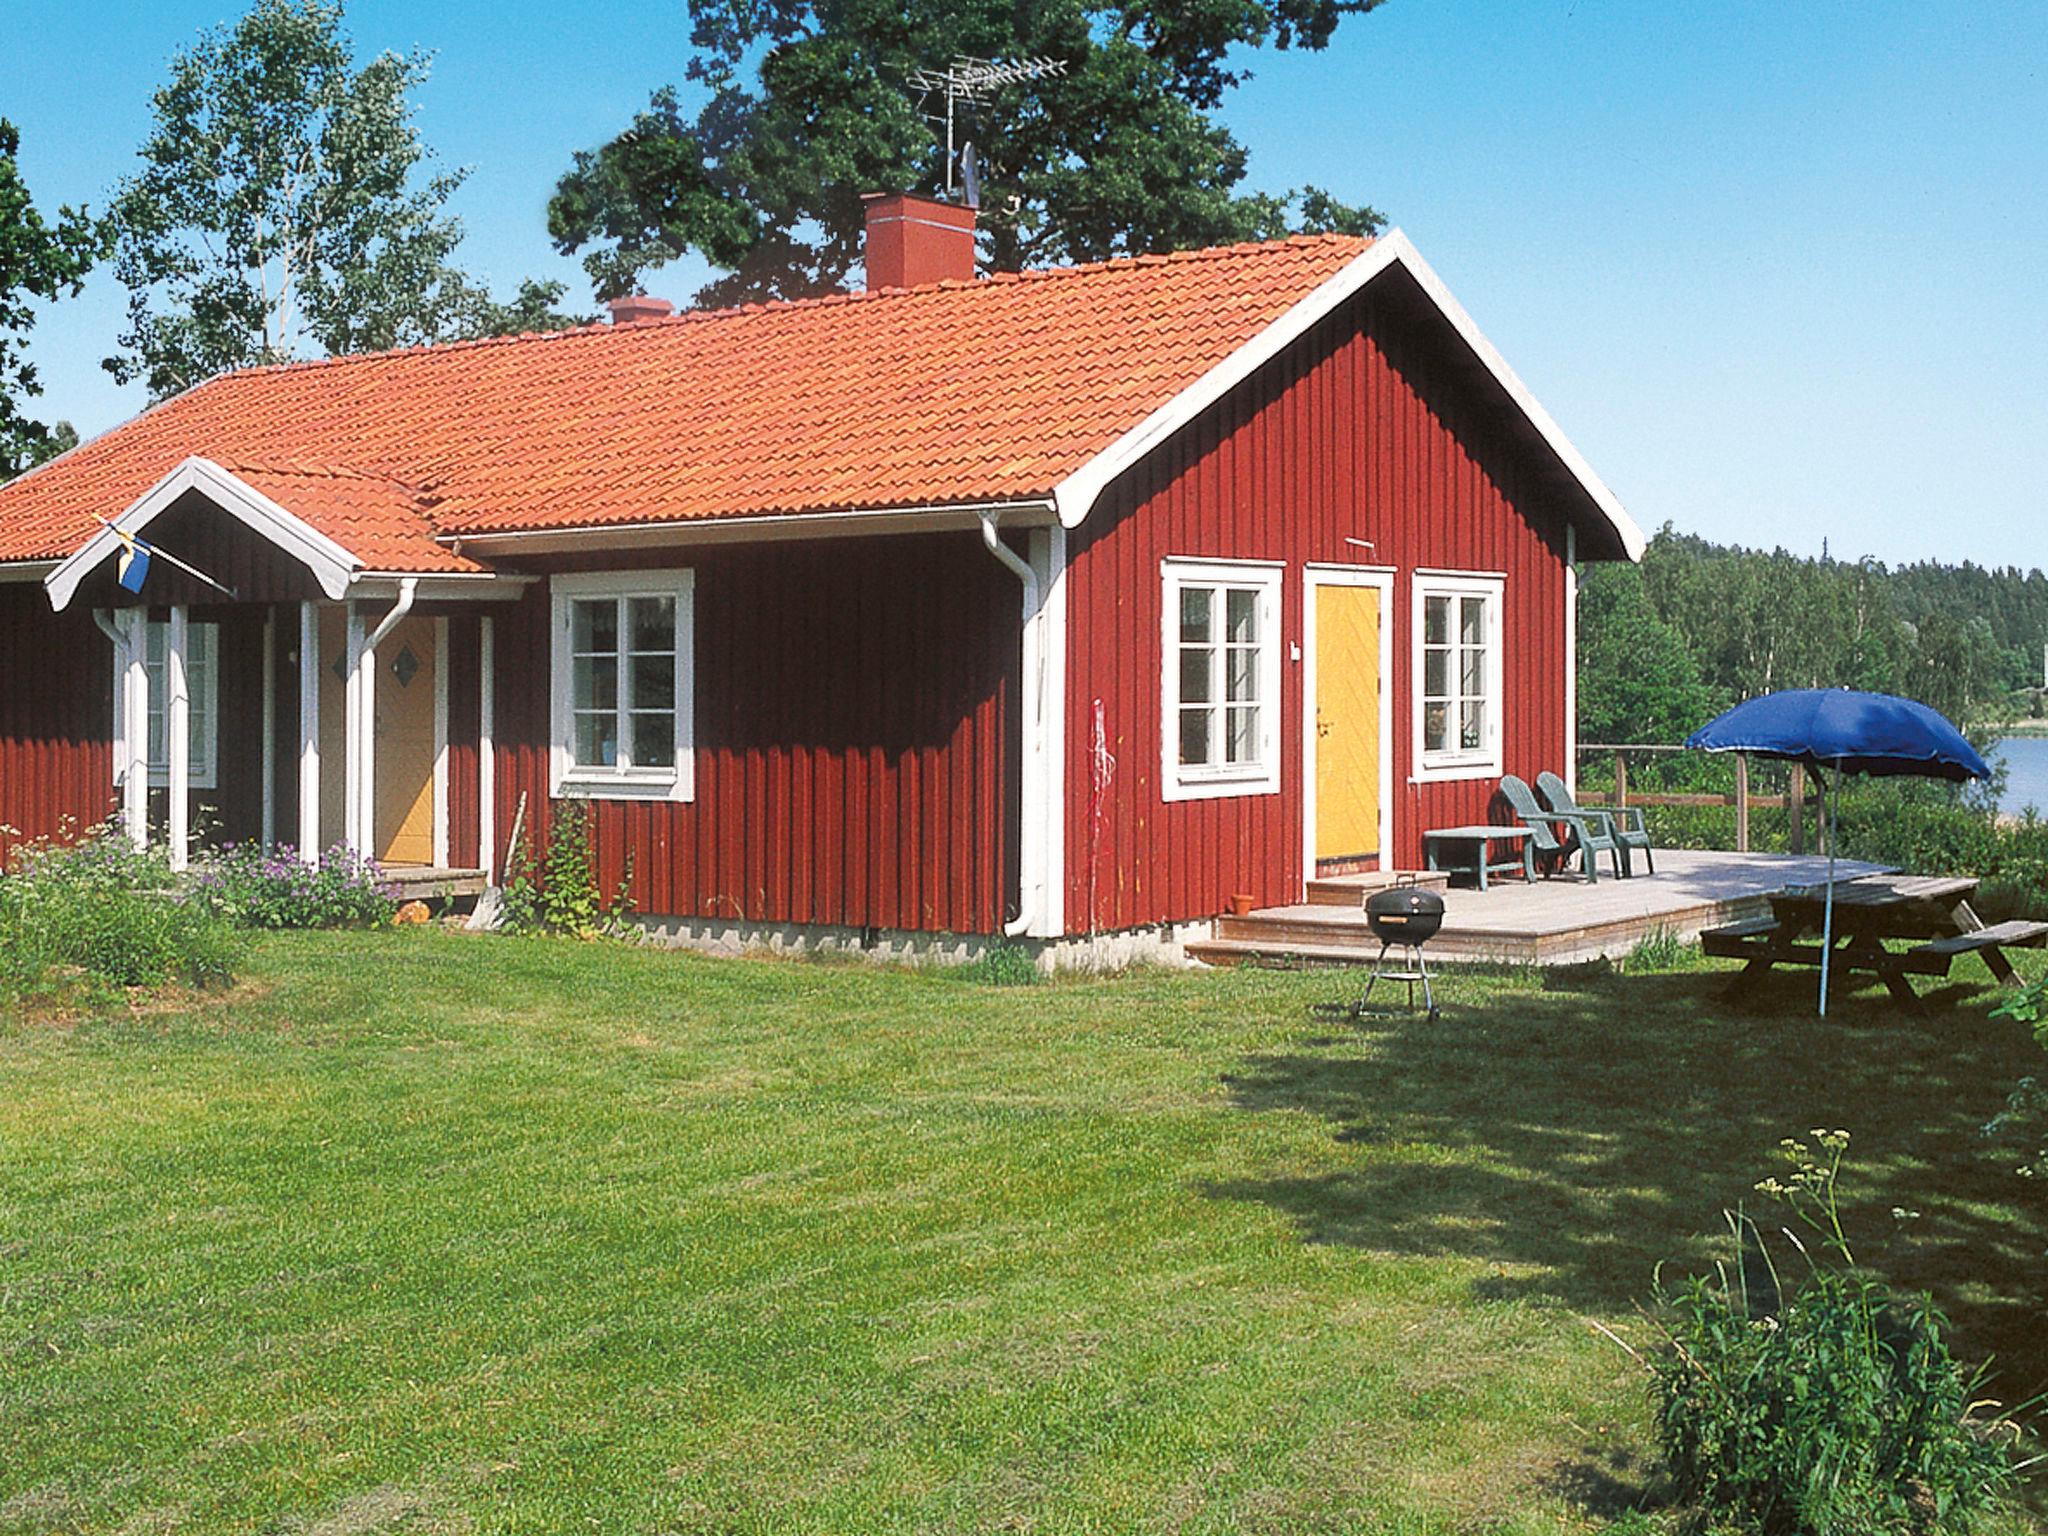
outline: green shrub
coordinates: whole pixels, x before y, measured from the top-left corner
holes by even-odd
[[[230,845],[208,860],[196,879],[195,890],[222,915],[243,926],[268,929],[292,929],[373,926],[391,920],[396,905],[376,865],[340,845],[320,855],[316,863],[307,864],[286,847],[267,852],[259,844]]]
[[[6,874],[0,874],[0,993],[19,998],[53,990],[75,973],[102,984],[130,987],[180,982],[201,987],[232,981],[241,943],[230,924],[207,902],[181,899],[162,849],[137,850],[111,829],[102,828],[71,844],[46,840],[10,848]]]
[[[1835,1187],[1848,1133],[1814,1131],[1814,1143],[1785,1142],[1794,1170],[1786,1181],[1767,1180],[1757,1188],[1785,1202],[1815,1235],[1810,1245],[1792,1237],[1805,1272],[1794,1284],[1770,1258],[1756,1225],[1731,1217],[1743,1250],[1731,1271],[1689,1281],[1660,1295],[1665,1346],[1647,1359],[1654,1381],[1657,1428],[1676,1493],[1716,1527],[1775,1536],[1876,1536],[1886,1532],[1963,1532],[1996,1506],[2020,1476],[2012,1423],[1977,1418],[1980,1376],[1965,1371],[1948,1351],[1946,1319],[1925,1296],[1899,1297],[1855,1264],[1840,1221]]]
[[[978,984],[994,986],[1020,986],[1036,984],[1043,979],[1034,949],[1001,937],[991,941],[978,957],[957,967],[955,972],[961,979]]]
[[[598,869],[588,805],[580,800],[565,800],[553,804],[547,837],[537,859],[524,828],[509,851],[503,903],[504,927],[510,931],[590,937],[623,933],[623,913],[629,908],[630,863],[618,890],[608,899],[598,886]]]

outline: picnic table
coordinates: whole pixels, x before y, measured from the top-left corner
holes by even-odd
[[[1480,824],[1425,830],[1423,834],[1426,870],[1433,871],[1443,869],[1476,870],[1478,889],[1487,889],[1489,873],[1511,871],[1519,867],[1525,880],[1534,880],[1535,874],[1533,851],[1528,841],[1530,828]],[[1449,864],[1439,863],[1442,851],[1462,848],[1472,849],[1472,862]],[[1508,844],[1512,857],[1498,860],[1493,857],[1494,843]]]
[[[1830,960],[1830,976],[1856,971],[1877,976],[1895,999],[1912,1009],[1919,1002],[1908,978],[1915,975],[1947,976],[1957,956],[1977,952],[2000,983],[2014,986],[2019,979],[2003,950],[2048,946],[2048,923],[2013,921],[1987,926],[1969,905],[1979,886],[1974,878],[1874,874],[1837,881],[1833,886],[1834,950]],[[1770,915],[1707,931],[1700,936],[1706,954],[1747,961],[1729,989],[1736,996],[1750,992],[1775,965],[1819,967],[1828,885],[1824,884],[1784,888],[1769,894]],[[1886,941],[1905,941],[1908,947],[1893,949]]]

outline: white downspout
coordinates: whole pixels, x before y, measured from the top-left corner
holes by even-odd
[[[1043,680],[1034,675],[1039,648],[1032,626],[1039,611],[1041,599],[1038,575],[1032,566],[1002,541],[997,528],[997,511],[990,509],[980,512],[982,540],[989,552],[1018,578],[1023,588],[1021,653],[1022,713],[1022,782],[1020,787],[1019,848],[1020,887],[1018,916],[1003,926],[1004,937],[1026,936],[1037,921],[1038,883],[1025,865],[1025,843],[1039,823],[1039,801],[1044,777],[1039,760],[1044,732],[1034,727],[1034,716],[1043,705]]]
[[[397,599],[390,610],[362,642],[357,656],[358,738],[355,747],[358,770],[357,836],[353,840],[360,857],[371,858],[375,835],[374,810],[374,684],[365,689],[365,673],[374,673],[376,648],[409,613],[417,596],[418,578],[401,578]]]

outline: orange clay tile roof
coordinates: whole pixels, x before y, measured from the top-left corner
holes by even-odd
[[[439,535],[1046,497],[1068,475],[1253,337],[1365,249],[1359,238],[1314,236],[903,290],[685,314],[662,321],[431,347],[238,372],[208,381],[0,489],[0,562],[65,556],[186,456],[202,455],[237,473],[378,570],[474,569],[431,541]]]

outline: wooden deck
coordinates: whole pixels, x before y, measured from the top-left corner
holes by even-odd
[[[1660,849],[1656,855],[1659,873],[1620,881],[1604,875],[1595,886],[1564,878],[1545,881],[1496,880],[1485,893],[1462,884],[1445,889],[1446,924],[1424,951],[1432,962],[1485,961],[1554,964],[1625,955],[1641,940],[1661,930],[1689,940],[1704,930],[1768,914],[1767,893],[1780,887],[1825,881],[1827,862],[1820,857]],[[1213,938],[1187,944],[1189,956],[1213,964],[1273,962],[1343,964],[1370,963],[1379,950],[1362,912],[1364,894],[1386,880],[1368,875],[1315,882],[1308,903],[1262,909],[1243,917],[1220,917]],[[1836,866],[1837,879],[1880,871],[1884,866],[1842,860]]]
[[[487,886],[485,872],[480,868],[403,865],[386,865],[381,868],[381,879],[399,902],[448,900],[478,896]]]

